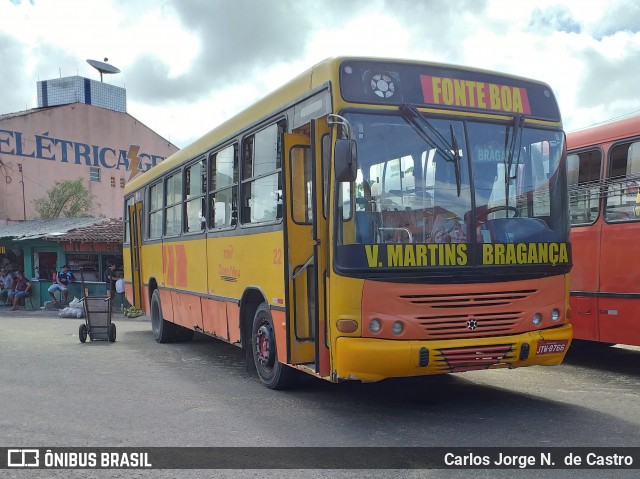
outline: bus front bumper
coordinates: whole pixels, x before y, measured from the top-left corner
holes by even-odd
[[[512,368],[536,365],[556,365],[562,362],[571,342],[572,336],[572,326],[567,324],[559,327],[509,336],[446,340],[411,340],[405,341],[368,338],[341,337],[336,340],[335,366],[332,379],[336,381],[343,380],[378,381],[388,378],[440,374],[485,369]]]

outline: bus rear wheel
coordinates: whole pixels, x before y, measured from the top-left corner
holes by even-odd
[[[263,384],[270,389],[281,390],[289,387],[296,381],[297,371],[281,363],[277,359],[277,354],[275,340],[275,333],[269,308],[266,303],[262,303],[257,309],[253,321],[250,347],[253,353],[254,363],[259,377]]]
[[[164,343],[173,342],[175,335],[175,328],[172,322],[164,320],[162,310],[159,291],[157,289],[153,291],[151,302],[151,316],[152,330],[154,338],[158,343]]]

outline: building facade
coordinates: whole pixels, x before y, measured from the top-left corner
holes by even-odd
[[[122,267],[122,247],[123,189],[128,180],[154,166],[179,149],[126,112],[126,91],[122,88],[76,76],[38,82],[38,108],[12,113],[0,113],[0,264],[11,270],[22,269],[34,283],[38,304],[47,299],[46,288],[52,284],[52,274],[67,262],[79,273],[81,266],[85,281],[103,288],[102,275],[108,261],[115,262],[119,271]],[[94,198],[90,218],[61,218],[46,221],[39,218],[33,200],[46,197],[57,182],[79,179]]]
[[[123,214],[122,192],[126,182],[139,171],[145,171],[179,149],[126,112],[126,96],[124,89],[80,77],[70,77],[38,82],[38,108],[20,112],[0,114],[0,174],[5,180],[0,182],[0,224],[10,224],[17,221],[36,219],[37,214],[32,201],[43,197],[58,181],[81,179],[87,189],[95,198],[91,215],[112,218],[121,218]]]

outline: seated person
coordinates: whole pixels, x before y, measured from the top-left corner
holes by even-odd
[[[62,291],[63,297],[63,304],[68,303],[68,286],[70,283],[75,281],[75,277],[71,271],[69,271],[68,265],[64,264],[62,268],[56,275],[56,283],[52,284],[52,286],[48,288],[48,292],[52,299],[54,303],[57,303],[54,292],[58,291]]]
[[[8,295],[13,288],[14,273],[8,273],[7,268],[2,268],[0,271],[0,300],[5,306],[8,305]]]
[[[9,298],[13,304],[11,310],[14,311],[18,309],[20,300],[27,297],[31,295],[31,287],[32,285],[30,281],[24,277],[23,271],[19,270],[16,274],[16,279],[15,286],[13,290],[9,292]]]

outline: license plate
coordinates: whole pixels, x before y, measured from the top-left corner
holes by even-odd
[[[538,342],[536,354],[538,355],[558,353],[563,353],[567,346],[568,340],[542,340]]]

